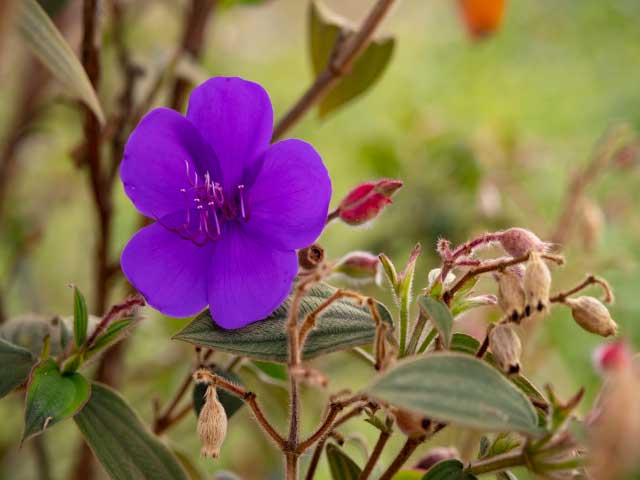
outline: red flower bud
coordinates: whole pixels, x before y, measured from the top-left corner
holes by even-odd
[[[342,276],[355,283],[366,283],[373,282],[376,278],[379,272],[380,261],[378,257],[368,252],[360,251],[354,251],[346,255],[338,261],[333,270],[337,274]]]
[[[390,179],[384,179],[377,182],[370,182],[364,183],[356,187],[343,199],[338,208],[339,216],[341,220],[350,225],[361,225],[377,217],[387,204],[393,203],[390,197],[403,185],[402,181]]]
[[[601,345],[594,351],[593,358],[596,369],[602,372],[612,372],[621,370],[631,364],[632,357],[632,353],[626,341],[622,340],[619,340],[611,343]]]

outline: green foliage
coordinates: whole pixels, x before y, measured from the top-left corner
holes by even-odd
[[[378,378],[367,390],[369,394],[397,406],[422,413],[428,417],[473,428],[496,431],[516,431],[538,437],[542,432],[537,425],[537,416],[533,407],[525,395],[510,382],[498,371],[479,359],[459,353],[437,353],[422,357],[414,358],[401,362]]]
[[[112,480],[187,480],[187,475],[178,461],[164,444],[150,433],[140,419],[127,403],[118,393],[107,387],[98,383],[93,383],[91,397],[81,412],[73,418],[84,438]]]
[[[68,44],[49,17],[36,0],[22,0],[17,17],[17,25],[23,41],[70,93],[83,101],[93,111],[100,122],[104,124],[104,115],[97,96],[85,71]]]
[[[36,360],[34,356],[28,350],[12,344],[7,341],[0,338],[0,365],[3,365],[0,369],[0,398],[4,397],[14,389],[23,384],[27,381],[30,372]]]
[[[199,315],[177,334],[173,338],[197,345],[256,359],[283,363],[287,361],[288,341],[285,327],[291,298],[290,296],[273,314],[263,320],[235,330],[224,330],[214,323],[208,310]],[[305,344],[304,357],[307,359],[334,352],[372,343],[375,333],[374,322],[367,306],[360,306],[347,299],[340,299],[327,308],[317,320],[316,326],[309,335]],[[299,322],[306,316],[337,290],[327,284],[319,284],[312,287],[302,300],[299,315]],[[385,306],[378,302],[377,306],[383,321],[392,324],[391,316]]]
[[[362,471],[358,465],[339,447],[333,443],[329,443],[326,447],[326,453],[332,477],[333,480],[357,480],[359,477]]]
[[[88,328],[88,311],[85,299],[83,294],[77,287],[73,286],[74,296],[74,340],[76,347],[80,347],[85,342]]]
[[[27,388],[25,407],[25,424],[23,436],[23,441],[74,415],[81,410],[90,397],[91,387],[88,381],[81,375],[77,373],[61,373],[59,368],[55,361],[49,359],[41,362],[32,371]]]
[[[430,319],[438,330],[441,339],[445,348],[449,349],[451,341],[453,322],[453,317],[448,307],[441,301],[433,298],[427,295],[423,295],[418,298],[418,302],[420,306],[428,315]]]
[[[353,99],[364,93],[375,84],[382,75],[390,61],[394,50],[395,41],[392,37],[382,39],[374,39],[367,47],[361,57],[357,59],[351,67],[350,71],[339,79],[331,90],[319,103],[319,115],[324,117]],[[338,42],[348,41],[349,37],[354,33],[353,29],[345,20],[330,12],[317,1],[313,1],[310,5],[309,14],[309,42],[310,54],[314,73],[317,75],[324,70],[332,59],[332,54]]]
[[[130,329],[134,326],[136,322],[133,318],[124,318],[110,324],[106,329],[96,340],[92,347],[89,348],[85,356],[89,358],[99,353],[120,340],[129,333]]]
[[[429,469],[427,473],[422,478],[422,480],[475,480],[476,478],[474,475],[464,472],[464,465],[458,460],[452,459],[450,460],[446,460],[438,463]]]

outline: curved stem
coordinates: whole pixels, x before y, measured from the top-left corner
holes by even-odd
[[[379,480],[391,480],[395,474],[399,471],[420,444],[424,442],[426,436],[421,436],[417,437],[409,437],[391,464],[383,474],[379,478]]]
[[[390,431],[381,431],[378,439],[373,451],[366,464],[358,480],[368,480],[375,466],[391,435]]]

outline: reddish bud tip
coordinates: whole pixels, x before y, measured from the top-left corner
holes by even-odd
[[[499,233],[498,241],[504,250],[510,255],[514,257],[519,257],[533,251],[541,253],[545,253],[551,250],[551,244],[542,241],[531,231],[521,228],[514,227]]]
[[[600,345],[593,353],[593,359],[595,368],[601,372],[612,372],[622,370],[631,364],[632,357],[632,353],[629,346],[625,340],[619,340],[614,342]]]
[[[366,283],[373,282],[376,278],[379,272],[380,259],[375,255],[368,252],[359,251],[349,253],[339,260],[333,269],[335,273],[345,277],[350,280],[359,283]]]
[[[391,197],[403,184],[400,180],[384,179],[377,182],[368,182],[357,186],[343,199],[338,208],[339,216],[341,220],[350,225],[361,225],[377,217],[387,204],[392,203]]]

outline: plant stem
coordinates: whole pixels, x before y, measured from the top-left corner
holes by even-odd
[[[418,354],[423,353],[424,353],[438,333],[437,329],[436,328],[432,328],[429,332],[420,346],[417,351]]]
[[[523,465],[527,462],[524,453],[519,450],[515,452],[509,452],[491,457],[486,459],[479,460],[470,464],[465,471],[466,472],[474,475],[478,475],[490,473],[496,473],[512,467]]]
[[[375,466],[391,435],[390,431],[381,431],[373,451],[360,475],[359,480],[367,480],[370,476]]]
[[[305,115],[308,110],[325,96],[337,82],[339,78],[347,74],[355,60],[361,55],[369,44],[375,31],[397,0],[378,0],[372,8],[356,33],[341,44],[337,46],[332,59],[326,67],[316,78],[314,82],[290,110],[278,121],[273,134],[273,141],[278,140]]]
[[[328,436],[323,437],[318,443],[315,448],[311,459],[305,476],[305,480],[311,480],[313,479],[323,451],[327,440]]]
[[[603,301],[606,303],[611,303],[614,298],[610,287],[605,280],[590,274],[578,285],[566,291],[557,294],[550,297],[549,301],[552,303],[560,303],[564,302],[566,298],[582,290],[588,286],[594,284],[600,285],[604,291],[604,296]]]
[[[399,471],[419,445],[424,442],[426,436],[421,436],[417,437],[409,437],[391,464],[378,480],[391,480],[395,474]]]
[[[416,350],[417,345],[421,335],[429,319],[427,315],[423,313],[421,308],[416,322],[409,342],[407,346],[405,354],[409,355],[413,354]]]

